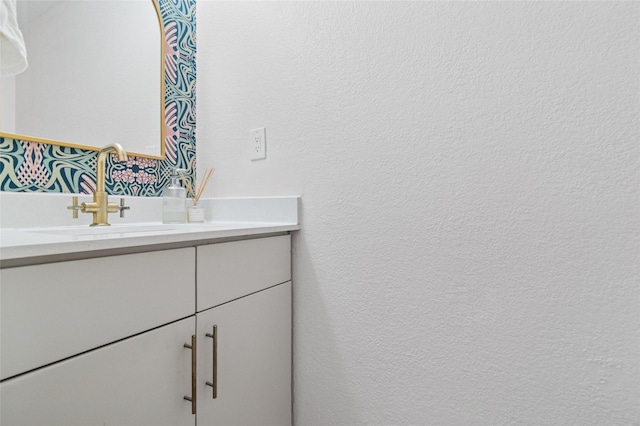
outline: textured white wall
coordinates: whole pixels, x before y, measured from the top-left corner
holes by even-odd
[[[473,2],[275,2],[241,3],[200,1],[198,5],[198,160],[201,167],[214,165],[218,168],[208,196],[303,194],[303,229],[295,239],[294,262],[295,296],[295,416],[297,425],[640,424],[639,170],[639,2]],[[248,161],[247,130],[267,127],[267,161]]]

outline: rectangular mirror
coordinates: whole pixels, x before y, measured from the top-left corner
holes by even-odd
[[[26,71],[14,77],[0,77],[0,135],[11,138],[94,150],[109,143],[118,142],[129,152],[142,157],[163,159],[165,155],[163,132],[164,96],[163,41],[160,15],[156,2],[150,0],[100,1],[38,0],[17,0],[19,24],[25,39],[29,65]]]

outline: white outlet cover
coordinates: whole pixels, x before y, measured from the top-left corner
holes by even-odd
[[[260,129],[251,130],[249,144],[250,142],[250,157],[252,161],[266,159],[266,128],[258,128]]]

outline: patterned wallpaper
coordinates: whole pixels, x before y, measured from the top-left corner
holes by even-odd
[[[159,196],[169,180],[172,168],[176,167],[187,170],[187,175],[195,176],[196,158],[195,136],[196,120],[195,96],[196,78],[196,0],[151,0],[157,2],[162,17],[164,33],[165,95],[164,115],[165,147],[165,160],[159,160],[130,156],[128,162],[118,163],[109,158],[105,175],[107,192],[111,194],[142,196]],[[0,190],[19,192],[43,192],[92,193],[95,188],[97,151],[66,147],[4,137],[0,137]]]

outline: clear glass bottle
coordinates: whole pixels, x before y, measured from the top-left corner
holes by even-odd
[[[180,185],[178,173],[178,169],[173,169],[170,182],[163,191],[163,207],[162,222],[168,224],[185,223],[187,218],[186,197],[186,189]]]

